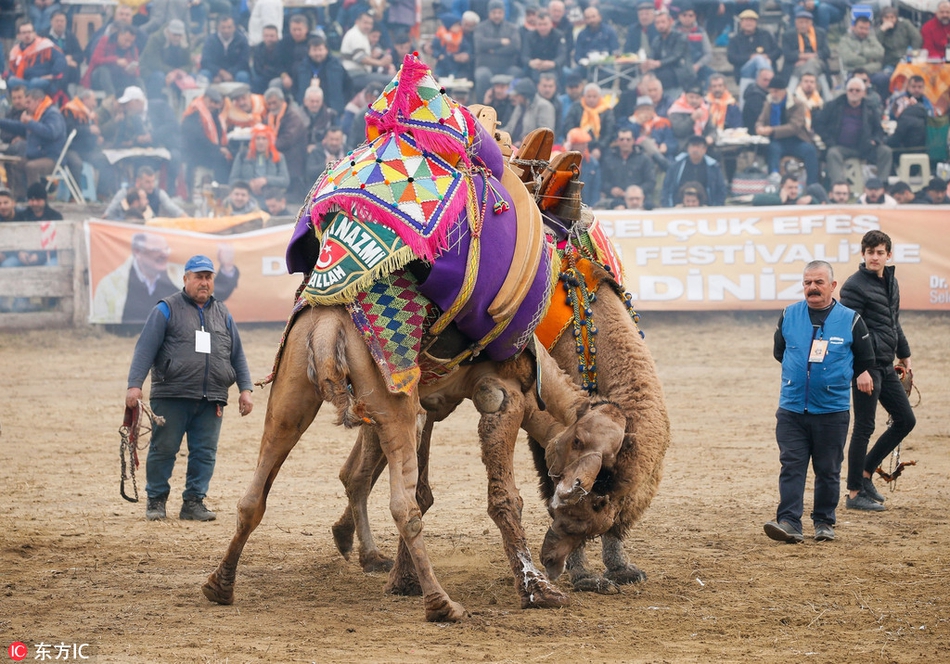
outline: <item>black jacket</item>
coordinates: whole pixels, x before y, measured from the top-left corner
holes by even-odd
[[[861,315],[869,330],[877,365],[888,365],[894,362],[895,356],[900,359],[910,357],[911,352],[899,320],[900,295],[897,281],[895,277],[895,266],[885,266],[883,279],[867,269],[862,263],[857,272],[850,276],[842,287],[840,302]]]
[[[841,132],[842,122],[845,108],[848,104],[847,95],[841,95],[825,105],[817,118],[813,118],[813,130],[819,134],[827,147],[831,148],[838,145],[838,138]],[[872,159],[875,147],[885,142],[885,136],[880,120],[880,113],[877,108],[865,99],[862,103],[862,126],[859,142],[861,159]]]
[[[633,184],[639,185],[645,193],[645,209],[651,209],[656,182],[656,170],[651,158],[645,154],[637,147],[625,160],[620,154],[619,149],[614,148],[604,156],[601,162],[602,184],[602,191],[605,197],[612,197],[611,190],[615,186],[624,189]]]
[[[773,69],[776,68],[776,64],[782,53],[771,32],[762,28],[757,28],[752,35],[747,35],[740,30],[730,36],[727,51],[727,59],[734,66],[736,80],[739,80],[741,68],[747,63],[753,54],[760,53],[766,56],[772,61]]]

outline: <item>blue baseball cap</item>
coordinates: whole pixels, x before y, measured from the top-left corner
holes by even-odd
[[[185,265],[185,272],[207,272],[216,273],[214,265],[211,259],[203,255],[195,255],[190,258]]]

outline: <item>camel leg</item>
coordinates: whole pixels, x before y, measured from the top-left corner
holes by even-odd
[[[396,595],[413,596],[422,594],[422,590],[408,549],[404,541],[400,538],[396,560],[384,590],[387,593]],[[418,481],[416,491],[416,499],[423,517],[434,501],[428,479],[428,473],[431,439],[434,423],[432,417],[427,417],[423,429],[419,447],[417,451],[418,475]]]
[[[646,582],[647,574],[628,561],[624,551],[622,539],[608,531],[602,535],[602,551],[603,561],[607,569],[604,577],[616,584],[628,584]]]
[[[207,600],[221,604],[232,604],[237,564],[248,538],[260,522],[265,512],[267,495],[286,457],[312,422],[322,403],[307,375],[307,331],[305,325],[297,325],[292,329],[283,354],[280,370],[274,383],[265,418],[265,424],[258,461],[251,483],[237,507],[237,529],[222,560],[201,589]]]
[[[581,543],[568,557],[566,566],[574,591],[595,592],[602,594],[616,594],[619,590],[616,584],[590,570],[586,554],[586,543]]]
[[[482,457],[488,476],[488,513],[501,532],[505,550],[515,578],[516,591],[521,595],[521,608],[551,608],[569,605],[569,598],[553,585],[534,565],[521,521],[523,503],[514,480],[513,467],[515,442],[524,414],[525,400],[517,382],[486,376],[477,383],[472,399],[481,416],[478,429],[482,448]]]
[[[348,503],[337,523],[332,526],[333,538],[340,553],[348,560],[352,549],[354,532],[356,532],[359,542],[359,562],[364,572],[390,571],[394,562],[380,552],[374,540],[369,523],[367,506],[368,496],[386,465],[386,459],[380,446],[377,433],[371,426],[362,428],[350,455],[339,473],[347,494]]]
[[[400,421],[395,417],[395,421],[381,422],[379,426],[380,444],[386,456],[390,471],[390,511],[414,564],[423,596],[427,621],[433,622],[458,621],[464,617],[465,611],[461,605],[451,600],[438,582],[427,553],[422,535],[423,526],[420,509],[415,499],[418,471],[416,454],[415,423],[411,421]],[[392,414],[395,410],[376,411]]]

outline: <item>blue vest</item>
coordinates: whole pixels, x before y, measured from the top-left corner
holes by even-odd
[[[782,384],[779,407],[797,413],[821,414],[848,411],[850,407],[851,382],[853,374],[852,327],[855,312],[841,304],[836,302],[821,327],[817,329],[813,327],[806,302],[802,301],[785,308],[782,332],[786,345],[782,363]],[[828,340],[827,350],[823,363],[813,363],[808,361],[813,339]]]

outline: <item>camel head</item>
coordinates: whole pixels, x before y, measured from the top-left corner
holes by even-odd
[[[548,507],[553,520],[542,547],[542,560],[550,577],[555,578],[563,572],[567,557],[581,542],[604,533],[612,527],[619,505],[618,501],[611,499],[611,479],[618,454],[625,436],[626,418],[618,405],[607,401],[584,406],[576,422],[565,430],[546,450],[545,459],[549,475],[556,484]]]
[[[575,423],[562,432],[554,442],[546,448],[545,459],[549,476],[557,483],[551,501],[551,508],[555,510],[563,506],[577,503],[590,493],[599,475],[612,469],[624,438],[626,419],[619,406],[605,400],[591,405],[585,401]]]

